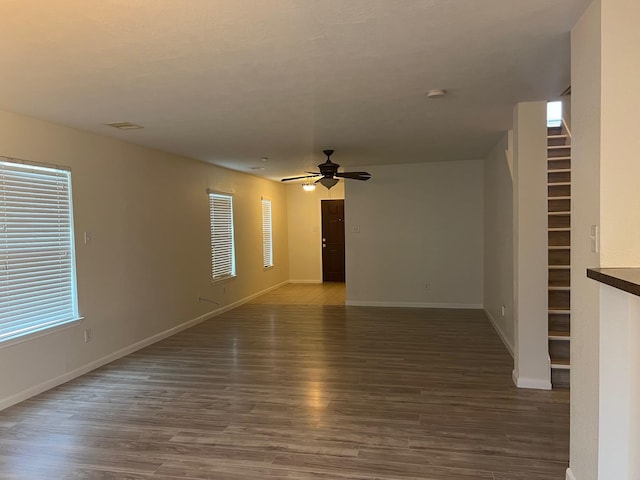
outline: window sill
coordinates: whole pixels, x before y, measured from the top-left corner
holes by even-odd
[[[220,278],[212,279],[211,282],[213,284],[217,284],[226,282],[233,279],[237,278],[237,275],[231,275],[229,276],[222,277]]]
[[[0,349],[13,346],[55,333],[75,327],[80,322],[84,320],[82,316],[58,325],[43,328],[43,329],[27,333],[22,335],[11,337],[0,342]]]
[[[265,266],[263,267],[263,271],[266,271],[274,269],[275,266],[273,265],[269,266]]]

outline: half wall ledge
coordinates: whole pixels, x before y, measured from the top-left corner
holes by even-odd
[[[640,268],[632,267],[626,267],[624,268],[593,268],[587,269],[587,277],[618,289],[633,295],[640,296]]]

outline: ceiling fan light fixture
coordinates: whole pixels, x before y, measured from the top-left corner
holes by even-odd
[[[314,183],[308,182],[309,183],[304,183],[302,186],[303,190],[308,191],[306,192],[314,191],[316,187]]]
[[[331,161],[330,156],[335,152],[332,150],[322,150],[327,157],[326,162],[317,165],[319,172],[310,171],[306,171],[307,175],[284,178],[280,180],[283,182],[302,180],[304,183],[303,188],[309,191],[312,189],[305,186],[311,184],[320,183],[329,190],[338,183],[338,178],[350,179],[364,181],[368,180],[372,177],[368,172],[362,171],[338,172],[340,165]],[[311,180],[319,177],[323,177],[316,181]]]
[[[338,183],[338,179],[334,178],[326,177],[324,177],[319,180],[319,184],[320,183],[329,190]]]

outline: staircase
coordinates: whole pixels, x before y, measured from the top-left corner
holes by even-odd
[[[569,387],[570,371],[570,268],[571,258],[570,251],[571,199],[571,157],[570,134],[564,127],[549,127],[547,136],[548,194],[548,331],[549,353],[551,360],[551,380],[554,388]]]

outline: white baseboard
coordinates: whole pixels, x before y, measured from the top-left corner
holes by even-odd
[[[570,468],[567,468],[566,475],[566,480],[577,480],[573,473],[572,472]]]
[[[490,321],[492,323],[493,327],[498,334],[502,341],[512,357],[515,358],[513,345],[511,345],[493,317],[488,310],[484,307],[484,311],[487,317]]]
[[[275,290],[292,282],[286,280],[263,290],[248,296],[233,303],[221,308],[222,311],[218,312],[216,309],[216,313],[211,316],[216,316],[227,311],[231,310],[248,302],[258,297]]]
[[[482,309],[484,305],[478,304],[469,304],[447,303],[433,303],[411,302],[391,302],[369,301],[347,300],[344,305],[351,306],[389,307],[406,308],[431,308],[454,309]]]
[[[512,378],[514,383],[518,388],[527,389],[547,390],[551,390],[552,386],[550,380],[521,377],[518,376],[515,369],[514,369],[512,374]]]
[[[321,284],[323,283],[322,280],[308,280],[310,279],[297,280],[293,279],[295,280],[289,280],[289,283],[292,284]]]
[[[238,307],[260,296],[289,283],[289,281],[285,281],[230,304],[218,308],[159,333],[123,348],[59,376],[0,400],[0,411],[25,400],[69,381],[116,360],[180,332],[216,316]]]

